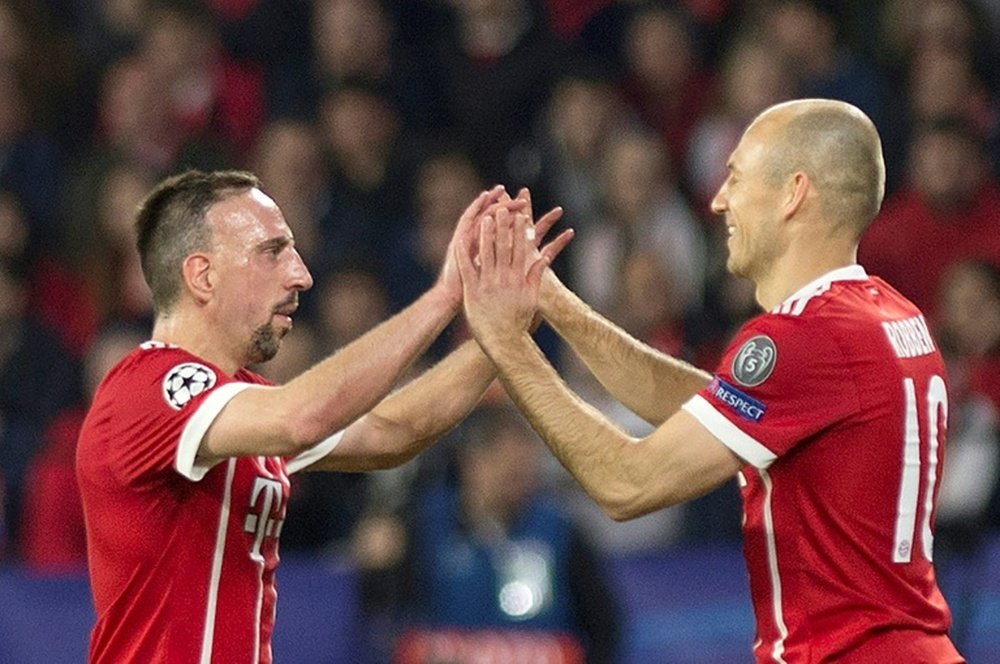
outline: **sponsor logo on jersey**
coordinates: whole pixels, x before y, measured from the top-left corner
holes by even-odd
[[[770,376],[775,366],[777,353],[775,344],[771,338],[765,335],[758,335],[746,341],[737,352],[732,362],[731,371],[733,378],[742,385],[749,387],[753,387],[761,384]]]
[[[758,422],[762,419],[766,412],[766,405],[718,377],[714,377],[708,386],[708,392],[730,410],[747,421]]]
[[[166,374],[162,385],[163,395],[167,403],[174,409],[179,410],[191,400],[214,386],[216,382],[216,375],[211,369],[204,365],[192,362],[186,362],[175,366]]]

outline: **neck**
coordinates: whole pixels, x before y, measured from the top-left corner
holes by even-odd
[[[159,314],[155,320],[152,335],[153,340],[177,346],[200,358],[213,363],[228,375],[232,375],[243,366],[238,351],[224,343],[217,331],[213,333],[210,325],[202,318],[179,310],[164,314]]]
[[[814,245],[818,250],[803,252],[792,252],[780,258],[765,276],[756,280],[756,300],[765,311],[771,310],[804,286],[833,270],[857,263],[857,243],[837,247],[827,243]]]

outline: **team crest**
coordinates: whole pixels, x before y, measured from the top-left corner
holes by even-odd
[[[165,376],[163,383],[163,395],[166,401],[172,408],[179,410],[192,399],[213,387],[216,382],[216,374],[203,364],[189,362],[177,365]]]
[[[775,366],[777,353],[775,344],[771,338],[765,335],[758,335],[748,340],[740,347],[733,360],[731,370],[733,378],[739,383],[748,387],[753,387],[761,384],[770,376]]]

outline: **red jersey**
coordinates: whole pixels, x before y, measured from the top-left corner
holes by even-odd
[[[211,364],[179,348],[150,341],[123,359],[106,377],[96,393],[79,438],[76,463],[86,522],[89,567],[97,621],[91,636],[89,660],[95,663],[270,663],[276,596],[274,573],[278,563],[278,542],[290,489],[288,475],[327,453],[340,440],[337,434],[298,458],[240,457],[206,465],[196,456],[203,436],[222,408],[239,392],[266,379],[244,369],[230,377]]]
[[[788,664],[839,661],[866,664],[901,662],[944,664],[963,661],[947,636],[951,615],[936,582],[932,561],[934,515],[947,426],[947,391],[944,363],[919,310],[881,279],[869,277],[860,265],[837,269],[800,290],[771,312],[751,320],[737,334],[709,385],[683,407],[747,463],[740,475],[744,509],[744,549],[757,628],[754,650],[757,661]]]

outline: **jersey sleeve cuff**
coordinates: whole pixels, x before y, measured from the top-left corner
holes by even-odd
[[[199,460],[197,456],[202,439],[212,423],[221,411],[237,394],[250,387],[251,383],[233,382],[220,386],[208,395],[189,419],[182,432],[175,459],[175,468],[180,475],[193,481],[200,481],[209,470],[222,459],[206,462]]]
[[[324,457],[338,445],[344,434],[344,430],[341,430],[316,444],[315,446],[299,454],[287,462],[287,470],[288,474],[292,474],[309,466]]]
[[[776,459],[776,455],[754,438],[743,431],[724,416],[701,395],[696,394],[681,407],[690,414],[721,442],[729,448],[736,454],[750,464],[758,468],[765,469]]]

